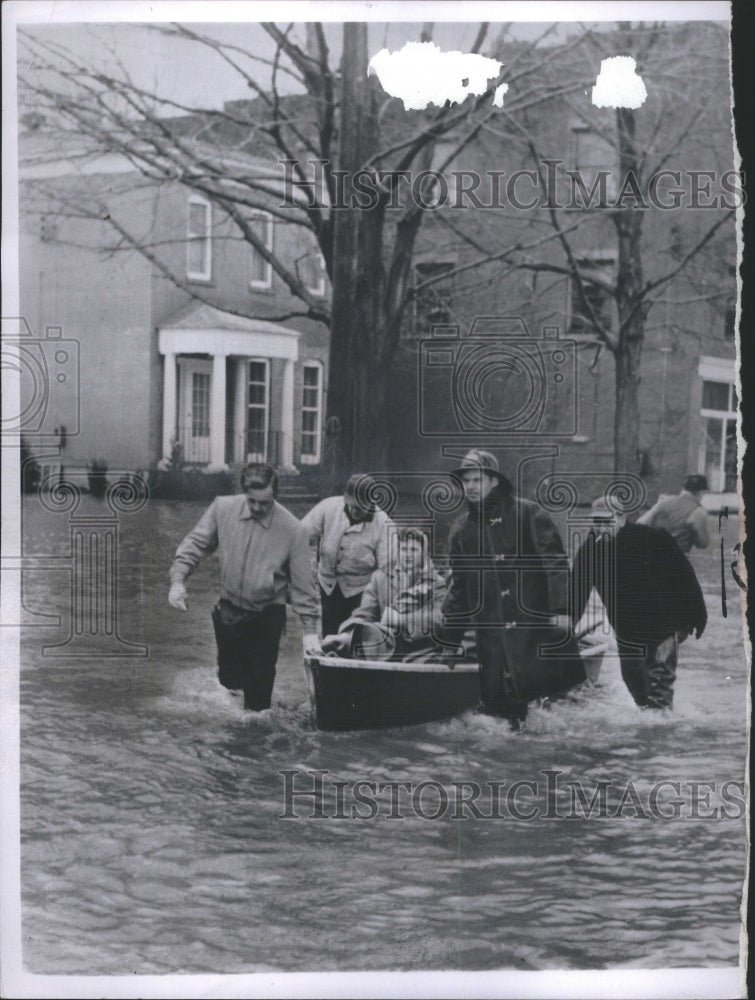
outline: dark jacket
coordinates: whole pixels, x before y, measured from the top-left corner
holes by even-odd
[[[572,572],[572,616],[576,622],[584,611],[592,587],[596,588],[618,639],[623,642],[658,644],[676,632],[686,635],[694,631],[701,635],[708,620],[702,593],[693,568],[676,543],[666,531],[641,524],[627,524],[619,529],[615,538],[588,536],[576,555]]]
[[[465,629],[475,625],[483,698],[487,702],[486,692],[505,691],[509,700],[525,701],[562,691],[585,679],[575,640],[567,638],[547,621],[550,615],[565,613],[568,606],[568,562],[557,529],[547,514],[539,507],[496,486],[480,506],[471,506],[452,526],[448,542],[452,574],[444,609],[447,636],[450,640],[459,640]]]

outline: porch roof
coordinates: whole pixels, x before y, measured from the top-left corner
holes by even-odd
[[[158,327],[158,350],[162,354],[201,353],[213,355],[234,355],[297,360],[300,332],[270,321],[239,316],[202,303],[191,303],[176,312]]]

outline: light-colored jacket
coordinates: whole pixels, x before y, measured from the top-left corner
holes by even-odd
[[[383,511],[376,511],[371,520],[351,524],[344,510],[343,496],[325,498],[306,514],[302,521],[309,534],[310,544],[319,545],[318,580],[325,593],[331,594],[337,583],[345,597],[351,597],[364,591],[375,569],[386,567],[388,554],[388,527],[393,523]]]
[[[446,583],[429,560],[410,578],[395,565],[387,571],[376,570],[363,594],[359,608],[353,612],[352,617],[372,622],[379,622],[387,608],[393,609],[399,616],[398,632],[411,642],[427,638],[440,629],[443,623],[442,607],[446,591]]]
[[[674,496],[662,495],[653,507],[638,519],[638,523],[665,529],[675,540],[686,555],[693,547],[706,548],[709,543],[707,523],[708,515],[694,495],[683,489],[679,494]]]
[[[292,605],[302,621],[305,631],[316,631],[319,614],[319,605],[312,580],[307,531],[291,513],[276,502],[267,516],[260,521],[251,515],[245,495],[217,497],[194,528],[186,536],[178,547],[170,573],[171,582],[184,582],[203,556],[217,550],[219,558],[220,596],[239,608],[257,611],[270,604],[285,604],[289,593]]]

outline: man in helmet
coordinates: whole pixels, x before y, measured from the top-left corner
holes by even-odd
[[[494,454],[474,448],[452,474],[462,482],[468,510],[456,520],[449,534],[449,551],[452,575],[444,607],[444,639],[460,641],[466,628],[475,627],[483,710],[506,718],[518,729],[526,717],[528,703],[538,697],[558,695],[586,679],[567,613],[569,566],[559,534],[550,517],[537,504],[514,496],[511,483],[501,471]]]

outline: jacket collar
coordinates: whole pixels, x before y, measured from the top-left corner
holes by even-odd
[[[468,503],[470,517],[476,520],[489,520],[509,510],[512,504],[512,493],[500,485],[496,485],[488,494],[480,504],[474,504]]]
[[[258,518],[253,516],[244,495],[239,517],[240,520],[253,520],[260,524],[263,528],[268,529],[272,523],[277,505],[275,500],[270,510],[264,518]]]

